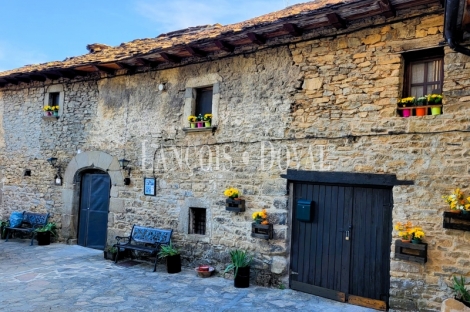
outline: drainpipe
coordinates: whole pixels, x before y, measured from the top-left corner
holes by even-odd
[[[445,20],[444,25],[445,29],[444,34],[445,39],[448,44],[450,48],[457,52],[470,56],[470,49],[462,46],[456,43],[456,37],[459,30],[457,26],[457,22],[459,18],[460,0],[446,0],[445,7]]]

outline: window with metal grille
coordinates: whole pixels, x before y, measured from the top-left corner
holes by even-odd
[[[198,234],[205,235],[206,229],[206,209],[204,208],[192,208],[191,206],[190,211],[190,219],[189,234]]]
[[[405,60],[405,71],[403,97],[413,96],[417,98],[434,93],[442,94],[443,78],[443,61],[444,55],[443,48],[435,48],[419,51],[411,52],[404,54]]]
[[[204,116],[206,114],[212,114],[212,105],[213,91],[213,87],[206,87],[208,88],[203,88],[197,89],[196,103],[195,110],[195,116],[199,116],[200,115]]]

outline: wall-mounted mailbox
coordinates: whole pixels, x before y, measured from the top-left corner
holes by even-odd
[[[313,210],[314,202],[309,200],[302,199],[298,199],[296,205],[296,219],[300,221],[309,222],[311,222],[313,218]]]

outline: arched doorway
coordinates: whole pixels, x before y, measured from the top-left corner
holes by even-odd
[[[81,171],[79,216],[78,229],[78,244],[82,246],[102,250],[105,248],[107,239],[107,227],[108,219],[111,182],[109,175],[103,171],[95,169]]]

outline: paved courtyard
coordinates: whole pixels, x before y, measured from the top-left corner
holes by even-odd
[[[123,265],[116,265],[111,261],[103,259],[103,252],[74,245],[54,244],[47,246],[29,246],[29,240],[12,239],[8,242],[0,241],[0,310],[5,311],[170,311],[339,311],[375,311],[369,309],[341,303],[288,289],[283,290],[253,286],[243,289],[233,288],[233,281],[216,276],[200,279],[192,269],[184,267],[182,272],[177,274],[167,274],[163,263],[158,263],[157,272],[152,272],[153,268],[151,262],[141,262],[135,265],[136,261],[123,261]]]

